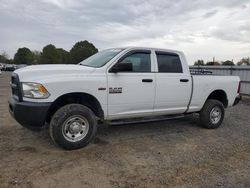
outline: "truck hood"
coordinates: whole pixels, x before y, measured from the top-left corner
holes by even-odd
[[[39,82],[46,79],[49,79],[57,77],[65,77],[74,75],[76,76],[85,74],[89,74],[95,71],[95,69],[96,68],[79,65],[78,65],[56,64],[58,65],[37,65],[29,66],[17,70],[13,72],[17,74],[18,74],[19,78],[21,82]]]

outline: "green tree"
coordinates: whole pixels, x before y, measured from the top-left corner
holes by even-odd
[[[46,46],[45,46],[42,51],[40,59],[40,63],[43,64],[59,64],[60,62],[60,54],[54,45],[50,44]]]
[[[17,64],[26,64],[30,65],[32,64],[34,59],[33,55],[34,54],[30,51],[31,50],[25,47],[21,48],[20,47],[17,51],[17,52],[14,56],[14,63]]]
[[[239,65],[250,65],[250,58],[249,57],[247,58],[243,58],[236,64]]]
[[[32,52],[33,54],[33,60],[34,58],[33,63],[34,64],[40,64],[41,52],[40,51],[36,51],[36,50]]]
[[[4,63],[9,64],[14,64],[14,60],[13,59],[9,59]]]
[[[57,48],[57,50],[59,54],[59,60],[61,64],[66,64],[70,63],[70,53],[67,51],[61,48]]]
[[[234,61],[227,60],[223,62],[222,61],[222,65],[232,66],[236,65],[232,62]]]
[[[205,65],[203,60],[198,60],[196,61],[195,61],[194,65],[198,66],[202,66]]]
[[[8,61],[8,54],[7,53],[3,51],[1,55],[0,56],[0,63],[7,63]]]
[[[216,61],[210,61],[212,62],[207,62],[206,65],[213,66],[221,65],[220,64],[220,63]]]
[[[0,63],[6,63],[8,59],[7,60],[4,56],[0,55]]]
[[[70,51],[70,63],[74,64],[78,63],[92,55],[98,52],[98,49],[91,43],[85,40],[86,41],[81,41],[76,43],[72,48]]]

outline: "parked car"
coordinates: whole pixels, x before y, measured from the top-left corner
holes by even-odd
[[[190,74],[189,68],[183,53],[178,51],[149,48],[116,48],[102,51],[88,58],[77,65],[41,65],[31,66],[17,70],[12,75],[12,81],[11,85],[13,95],[9,102],[10,111],[13,116],[19,123],[25,127],[33,129],[43,127],[46,121],[49,125],[49,129],[50,135],[53,141],[60,146],[66,149],[76,149],[88,145],[95,136],[98,122],[110,122],[128,119],[132,121],[137,118],[169,116],[170,118],[193,113],[199,113],[201,125],[206,128],[211,129],[217,128],[222,124],[225,108],[236,105],[240,101],[239,88],[240,77],[234,76],[206,75],[200,74],[194,75]]]
[[[4,68],[4,64],[0,63],[0,71]]]
[[[12,64],[5,64],[5,66],[3,70],[6,71],[12,71],[16,70],[16,65]]]

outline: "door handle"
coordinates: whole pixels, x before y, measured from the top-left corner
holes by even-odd
[[[180,82],[189,82],[189,79],[180,79]]]
[[[153,79],[142,79],[142,82],[153,82]]]

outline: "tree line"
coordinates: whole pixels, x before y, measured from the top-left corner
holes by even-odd
[[[41,52],[39,51],[31,51],[28,47],[19,48],[15,54],[13,59],[9,59],[7,54],[4,51],[0,56],[0,63],[13,64],[25,64],[29,65],[36,64],[76,64],[87,58],[92,55],[98,52],[98,50],[93,44],[86,40],[82,41],[76,42],[70,50],[71,51],[67,51],[62,48],[56,48],[56,46],[52,44],[49,44],[44,47]],[[250,65],[250,57],[246,58],[243,58],[235,64],[232,60],[228,60],[220,62],[214,60],[205,63],[204,60],[200,59],[194,62],[194,65],[200,66],[209,65],[225,65],[229,66],[240,65]]]
[[[62,48],[56,48],[56,46],[52,44],[49,44],[44,47],[41,52],[39,51],[32,51],[28,48],[27,47],[19,48],[15,54],[13,59],[9,59],[7,54],[4,51],[0,56],[0,62],[2,63],[15,64],[25,64],[29,65],[38,64],[76,64],[87,58],[92,55],[98,52],[98,49],[91,43],[86,40],[82,41],[76,42],[70,50],[71,51],[67,51]]]
[[[206,63],[202,60],[198,60],[194,62],[194,65],[199,66],[203,66],[207,65],[212,66],[210,65],[214,66],[219,65],[231,66],[240,65],[238,66],[243,65],[250,65],[250,59],[249,57],[247,58],[243,58],[239,60],[236,64],[233,61],[229,60],[223,61],[221,62],[213,60],[214,61],[210,61]]]

